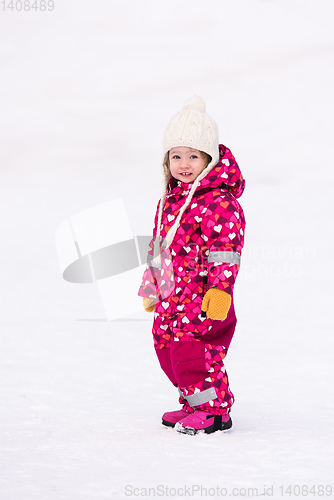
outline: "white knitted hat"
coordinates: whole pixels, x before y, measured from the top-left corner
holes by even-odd
[[[177,113],[170,121],[168,126],[164,133],[163,144],[163,152],[164,156],[171,148],[182,146],[193,148],[204,152],[211,156],[213,165],[216,165],[219,159],[219,147],[218,128],[215,122],[206,112],[206,105],[202,98],[198,96],[194,96],[186,101],[182,110]]]
[[[205,103],[201,97],[195,96],[186,101],[182,110],[175,115],[171,120],[164,134],[163,145],[164,160],[167,152],[172,148],[181,146],[190,147],[204,152],[211,156],[212,160],[196,179],[193,183],[189,193],[173,225],[167,233],[165,242],[160,242],[160,238],[162,218],[162,214],[167,192],[167,181],[165,184],[159,208],[157,231],[154,254],[159,261],[160,245],[167,249],[172,242],[184,212],[190,202],[199,183],[212,169],[219,162],[219,146],[218,127],[214,120],[205,112],[206,108]],[[166,177],[165,181],[169,180]]]

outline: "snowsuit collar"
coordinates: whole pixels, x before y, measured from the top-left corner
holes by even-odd
[[[221,144],[219,147],[220,158],[217,164],[199,183],[195,192],[196,192],[205,188],[211,188],[219,187],[223,182],[229,187],[229,191],[235,198],[239,198],[243,193],[245,186],[245,180],[244,180],[238,165],[231,151],[225,146]],[[186,183],[171,177],[168,184],[167,194],[187,196],[189,193],[193,183]]]

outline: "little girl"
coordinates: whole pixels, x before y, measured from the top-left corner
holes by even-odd
[[[218,128],[213,119],[207,114],[204,101],[199,97],[193,97],[186,102],[183,109],[172,118],[165,132],[163,144],[165,186],[162,197],[158,204],[150,252],[139,293],[143,298],[144,308],[149,312],[154,311],[153,335],[155,348],[161,367],[175,387],[179,390],[181,409],[163,414],[162,423],[182,433],[194,435],[200,432],[210,433],[231,428],[230,408],[234,402],[223,360],[227,353],[236,325],[236,318],[233,303],[233,288],[240,265],[240,256],[243,245],[245,222],[243,211],[237,200],[244,191],[245,182],[231,151],[218,141]]]

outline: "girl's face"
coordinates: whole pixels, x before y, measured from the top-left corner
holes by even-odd
[[[173,177],[186,183],[193,182],[204,169],[207,165],[207,156],[200,151],[195,149],[183,146],[172,148],[169,152],[169,164],[171,173]]]

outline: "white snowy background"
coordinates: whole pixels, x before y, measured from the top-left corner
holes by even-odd
[[[260,495],[273,486],[274,498],[282,498],[280,486],[305,485],[318,496],[319,486],[334,485],[333,426],[334,419],[333,378],[333,172],[334,4],[332,0],[177,0],[161,1],[112,0],[55,0],[54,12],[0,10],[0,157],[1,181],[0,500],[90,500],[132,498],[160,485],[172,489],[168,496],[183,497],[172,488],[203,486],[212,498],[212,488],[244,489],[257,487]],[[178,408],[177,393],[160,369],[154,353],[151,332],[152,316],[144,311],[117,321],[107,322],[95,285],[65,283],[59,271],[54,235],[57,226],[72,215],[121,196],[126,206],[134,235],[151,233],[155,208],[162,189],[160,164],[162,134],[170,118],[194,93],[205,98],[208,112],[219,124],[221,141],[232,149],[246,179],[246,191],[241,201],[247,220],[246,244],[235,292],[238,325],[226,363],[236,401],[232,415],[234,426],[231,432],[189,437],[161,427],[161,413]],[[204,489],[192,497],[205,497]]]

